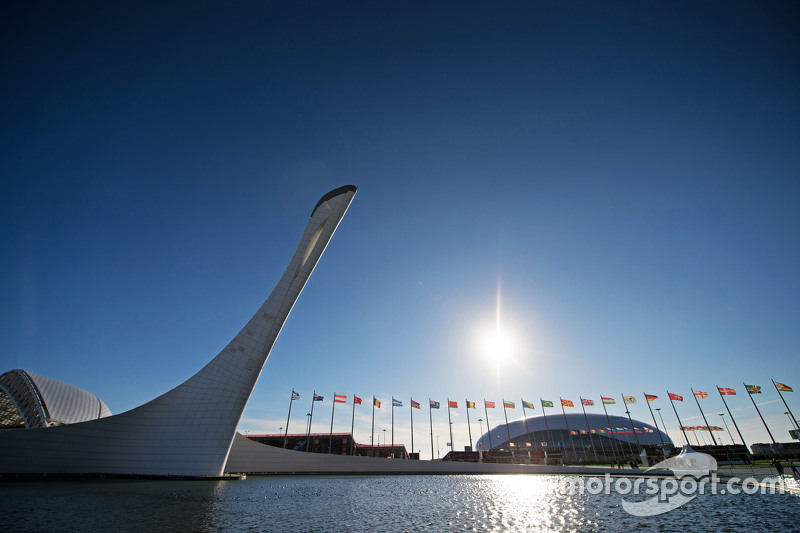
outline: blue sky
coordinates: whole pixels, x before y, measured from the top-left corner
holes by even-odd
[[[785,4],[608,2],[402,5],[282,3],[171,3],[166,7],[122,2],[74,5],[13,4],[0,7],[3,139],[0,149],[0,284],[0,361],[4,370],[22,368],[85,388],[103,398],[114,413],[130,409],[181,383],[218,352],[266,298],[286,266],[313,205],[326,191],[348,183],[360,186],[356,198],[290,316],[244,414],[241,431],[275,432],[284,425],[292,387],[303,397],[293,409],[290,431],[303,432],[313,389],[327,398],[315,407],[314,431],[328,431],[332,393],[404,400],[396,414],[396,441],[409,443],[408,400],[502,401],[636,395],[633,417],[650,420],[641,393],[656,394],[671,436],[677,438],[677,422],[666,400],[666,389],[686,397],[678,407],[685,424],[702,424],[689,387],[712,393],[703,405],[715,426],[723,409],[714,385],[738,388],[729,404],[749,443],[769,440],[740,383],[760,383],[762,411],[777,439],[788,440],[789,421],[769,378],[800,388],[800,318],[798,133],[800,84],[797,9]],[[482,335],[496,327],[498,311],[501,327],[516,343],[512,359],[498,363],[481,350]],[[427,412],[415,412],[415,447],[430,456]],[[357,407],[356,440],[369,442],[370,408]],[[464,408],[453,414],[456,448],[468,444]],[[434,412],[434,433],[447,442],[447,412]],[[335,431],[350,429],[350,403],[336,412]],[[389,408],[376,413],[376,428],[391,430]],[[800,403],[788,392],[789,405],[800,417]],[[473,438],[477,436],[480,412],[472,412]],[[499,409],[489,413],[493,425],[503,417]]]

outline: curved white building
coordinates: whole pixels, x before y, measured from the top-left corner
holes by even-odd
[[[65,425],[54,425],[53,413],[47,414],[42,410],[23,424],[27,429],[7,429],[0,431],[0,473],[9,474],[107,474],[173,476],[223,476],[240,418],[271,350],[294,304],[354,197],[357,187],[350,185],[332,191],[323,196],[313,209],[296,250],[275,289],[242,329],[219,354],[193,376],[172,390],[137,408],[117,415],[102,417],[102,406],[98,418]],[[43,380],[32,379],[34,386],[47,383]],[[41,406],[50,406],[44,397]]]
[[[40,428],[88,421],[111,416],[111,412],[104,402],[92,394],[80,388],[23,370],[17,369],[0,375],[0,429],[17,428]]]

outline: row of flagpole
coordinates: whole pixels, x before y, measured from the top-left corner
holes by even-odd
[[[691,390],[705,425],[692,428],[683,425],[675,405],[675,401],[683,402],[683,396],[666,391],[686,443],[690,444],[686,431],[700,428],[708,431],[714,445],[718,445],[712,431],[723,429],[716,426],[710,426],[699,401],[709,397],[708,393],[692,389]],[[726,401],[725,396],[736,395],[735,389],[716,386],[729,416],[743,445],[747,447],[746,443]],[[761,386],[748,385],[742,382],[773,444],[778,445],[753,398],[753,394],[761,394]],[[795,430],[800,431],[800,425],[783,397],[782,392],[793,392],[792,388],[782,383],[772,381],[791,418]],[[593,400],[580,397],[581,405],[589,434],[589,438],[595,460],[600,459],[590,434],[594,433],[590,426],[585,407],[595,405]],[[627,405],[637,402],[635,396],[621,395],[638,450],[642,448]],[[564,407],[575,407],[572,401],[559,398],[573,454],[577,455],[572,437],[574,431],[570,428]],[[323,396],[317,395],[314,390],[306,435],[305,452],[310,450],[311,423],[313,419],[314,403],[323,400]],[[348,396],[335,394],[332,409],[328,452],[332,453],[334,415],[336,403],[346,403]],[[440,402],[429,399],[429,410],[431,450],[431,458],[435,457],[434,453],[432,409],[440,409]],[[293,401],[300,399],[300,395],[292,389],[283,444],[284,449],[288,443],[288,431]],[[547,437],[553,443],[545,409],[554,407],[553,401],[540,399]],[[351,423],[351,434],[349,454],[354,454],[353,432],[354,428],[355,405],[362,404],[362,399],[354,394]],[[458,402],[448,399],[448,423],[450,435],[449,448],[455,450],[450,413],[450,409],[458,408]],[[392,397],[391,453],[394,458],[394,408],[403,406],[402,401]],[[495,402],[484,400],[484,406],[490,450],[492,446],[488,408],[495,408]],[[504,417],[508,440],[511,444],[510,429],[507,416],[507,409],[516,407],[515,402],[503,400]],[[421,409],[420,404],[412,399],[410,404],[411,438],[411,452],[414,448],[413,409]],[[601,396],[601,402],[610,431],[613,432],[606,405],[617,403],[613,398]],[[473,445],[469,415],[469,409],[476,409],[476,403],[465,399],[466,405],[468,433],[471,450]],[[532,441],[527,422],[526,408],[533,410],[534,405],[521,399],[525,427],[529,441]],[[659,396],[643,393],[656,429],[660,429],[650,404]],[[374,431],[375,407],[381,408],[381,401],[373,396],[372,413],[371,444],[374,444]],[[667,429],[659,410],[659,414],[665,434]],[[612,447],[616,455],[615,439],[611,439]],[[735,443],[723,416],[730,439]],[[665,444],[661,433],[658,434],[663,448]],[[620,440],[620,451],[624,451]],[[374,456],[374,445],[370,453]]]

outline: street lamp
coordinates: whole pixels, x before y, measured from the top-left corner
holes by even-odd
[[[480,425],[481,435],[481,436],[483,435],[483,431],[482,426],[483,419],[479,418],[478,420]]]
[[[735,442],[730,431],[726,421],[724,418],[724,413],[719,413],[719,415],[722,419],[733,445],[734,444],[735,446]]]

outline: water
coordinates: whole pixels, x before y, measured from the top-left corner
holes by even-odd
[[[621,495],[570,495],[566,488],[576,479],[562,476],[517,476],[466,475],[462,476],[379,476],[251,477],[246,480],[216,481],[152,481],[103,479],[0,482],[0,499],[3,511],[3,528],[16,531],[255,531],[296,532],[534,532],[651,531],[685,533],[689,531],[727,531],[739,533],[744,530],[798,531],[800,515],[800,497],[787,494],[701,495],[684,506],[660,516],[642,518],[629,515],[621,506]]]

